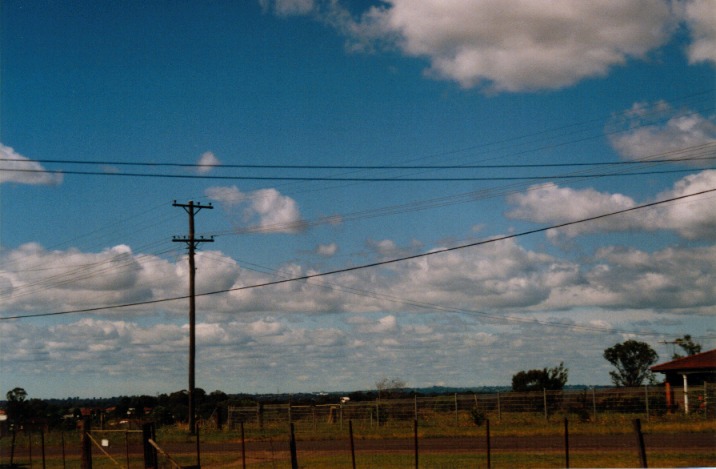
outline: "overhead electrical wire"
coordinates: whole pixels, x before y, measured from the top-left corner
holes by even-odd
[[[708,150],[713,143],[644,157],[644,160],[630,161],[581,163],[513,164],[497,165],[475,164],[447,165],[378,165],[374,166],[288,165],[219,165],[215,168],[228,167],[249,168],[253,166],[266,168],[307,169],[411,170],[487,169],[537,168],[562,167],[583,167],[653,165],[691,161],[700,161],[713,160],[714,156],[693,156],[696,151]],[[344,215],[329,216],[310,221],[300,221],[288,224],[250,227],[218,232],[222,235],[252,233],[282,230],[289,225],[295,228],[305,228],[333,222],[338,218],[343,222],[366,218],[410,212],[460,203],[470,202],[515,192],[519,187],[525,187],[525,183],[517,183],[497,188],[493,188],[400,205],[375,209]],[[506,143],[514,147],[522,144],[515,142],[544,137],[552,132],[582,127],[592,122],[604,121],[596,118],[590,121],[572,124],[563,127],[541,131],[534,133],[429,155],[416,159],[422,160],[479,149]],[[206,167],[206,165],[175,163],[142,163],[105,161],[101,162],[91,162],[76,160],[30,160],[38,162],[57,162],[83,164],[150,166]],[[663,171],[651,171],[647,172],[596,174],[586,172],[555,176],[540,176],[546,179],[580,179],[585,180],[598,177],[656,174],[667,173]],[[662,116],[662,112],[658,110],[650,110],[640,116],[642,123],[632,126],[624,130],[609,130],[607,135],[630,131],[640,127],[654,125],[655,121],[645,119],[653,115]],[[531,148],[509,156],[517,156],[525,153],[581,141],[585,138],[577,140],[557,141],[538,148]],[[706,94],[713,93],[712,89],[680,98],[675,102],[684,102],[690,99],[699,99]],[[679,158],[663,158],[667,155],[681,154],[683,151],[692,156]],[[538,182],[541,177],[525,177],[519,181]],[[404,178],[380,178],[385,181],[409,181]],[[9,159],[1,159],[0,163],[8,161],[26,162],[29,160]],[[702,167],[689,170],[674,170],[686,172],[708,169]],[[615,115],[629,117],[630,110]],[[371,182],[371,178],[356,178],[361,182]],[[193,175],[176,175],[176,177],[200,177]],[[563,134],[567,136],[574,136],[580,131]],[[97,175],[112,175],[112,173],[97,172]],[[62,284],[66,284],[72,279],[71,274],[67,274],[69,278]],[[412,178],[417,181],[430,180],[427,178]],[[687,116],[698,112],[688,112],[679,115]],[[308,178],[303,182],[317,180],[314,178]],[[115,260],[111,259],[107,261],[98,261],[97,264]],[[53,285],[48,281],[44,284]]]
[[[210,232],[209,234],[214,236],[235,235],[301,230],[327,224],[333,224],[337,222],[345,222],[418,211],[458,204],[478,201],[511,194],[524,190],[538,190],[548,184],[543,182],[527,188],[532,183],[539,181],[529,181],[511,184],[495,188],[490,188],[410,202],[403,204],[382,207],[337,215],[329,215],[310,220],[297,220],[288,222],[257,225],[245,227],[236,227],[230,230]],[[573,181],[588,181],[599,176],[588,170],[584,170],[568,173]],[[658,154],[657,156],[680,154],[691,149],[674,150]],[[623,175],[621,166],[617,166],[615,172],[608,175]],[[645,156],[642,161],[646,162],[655,155]],[[700,171],[705,168],[700,168],[693,171]],[[716,147],[716,142],[710,145]]]
[[[698,161],[713,161],[716,157],[713,156],[673,158],[603,162],[538,163],[492,164],[415,165],[324,165],[290,164],[219,164],[205,165],[193,163],[159,163],[137,162],[35,159],[31,162],[46,163],[59,163],[79,165],[158,167],[209,168],[218,170],[225,169],[259,169],[292,170],[299,169],[322,170],[412,170],[495,169],[521,169],[614,166],[627,165],[641,165],[659,163],[678,163]],[[119,176],[125,175],[132,176],[142,174],[151,177],[179,177],[203,179],[210,176],[204,175],[167,175],[147,173],[116,173],[105,171],[76,171],[14,168],[0,168],[0,171],[55,173]],[[0,158],[0,163],[7,162],[18,162],[27,163],[29,160],[10,158]],[[692,150],[711,147],[714,143],[709,143],[688,148]],[[274,177],[264,177],[270,180]]]
[[[645,209],[698,196],[716,192],[716,188],[711,188],[693,193],[640,205],[625,209],[576,220],[489,239],[436,250],[428,252],[386,260],[324,272],[266,282],[262,283],[195,294],[200,297],[278,285],[298,281],[303,281],[326,276],[383,266],[414,259],[422,258],[448,252],[485,245],[497,242],[566,227]],[[175,297],[144,301],[86,308],[47,313],[40,313],[6,316],[0,317],[0,320],[11,320],[85,313],[157,304],[180,300],[189,298],[189,294]]]
[[[248,181],[308,181],[312,182],[325,181],[354,182],[464,182],[487,181],[560,180],[584,177],[579,175],[509,176],[440,177],[361,177],[283,176],[230,176],[208,175],[169,174],[153,173],[108,173],[96,171],[62,171],[31,169],[0,169],[0,171],[13,172],[62,174],[75,175],[125,177],[164,178],[175,179],[237,180]],[[661,174],[673,174],[693,172],[709,169],[716,169],[716,167],[708,167],[706,168],[697,168],[666,170],[643,171],[624,173],[615,173],[593,174],[592,177],[639,176]]]
[[[333,223],[338,220],[344,222],[416,211],[459,203],[471,202],[512,192],[517,189],[506,190],[509,186],[500,190],[481,190],[455,196],[448,196],[400,205],[380,208],[340,215],[323,217],[312,220],[301,220],[280,224],[264,225],[214,232],[210,235],[218,236],[281,231],[303,229]],[[109,259],[104,259],[91,264],[94,266],[107,263],[108,267],[90,272],[86,264],[76,266],[73,270],[64,272],[55,276],[47,277],[15,289],[10,293],[0,294],[0,298],[9,295],[14,298],[34,293],[43,287],[68,285],[75,281],[89,278],[109,271],[113,268],[125,267],[124,263],[116,261],[123,255],[119,254]],[[696,150],[707,150],[712,145],[707,144],[648,156],[635,162],[639,164],[669,161],[683,161],[679,158],[668,158],[652,159],[656,157],[671,156],[685,152],[693,155]],[[572,178],[590,179],[596,177],[604,177],[588,171],[581,171],[566,175]],[[588,163],[584,164],[578,163],[573,166],[593,166]],[[627,175],[632,173],[610,173],[610,175]],[[158,256],[173,250],[150,254]],[[134,262],[134,259],[125,261],[130,264]],[[617,164],[618,169],[624,165]],[[530,189],[535,189],[542,186],[537,186]]]

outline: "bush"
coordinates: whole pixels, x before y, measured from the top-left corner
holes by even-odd
[[[473,407],[470,412],[470,415],[472,420],[475,425],[479,427],[485,422],[486,418],[486,416],[484,412],[480,410],[476,407]]]

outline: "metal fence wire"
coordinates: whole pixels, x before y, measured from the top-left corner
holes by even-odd
[[[0,438],[0,466],[85,467],[182,467],[288,467],[296,467],[296,445],[299,456],[313,462],[323,457],[331,467],[348,467],[357,454],[361,467],[411,467],[420,460],[423,467],[475,467],[476,462],[490,468],[491,448],[495,450],[494,456],[502,459],[501,467],[529,465],[532,457],[548,457],[564,468],[581,457],[575,465],[588,465],[593,454],[619,453],[628,448],[627,463],[646,465],[644,439],[640,431],[629,431],[630,422],[651,421],[656,425],[678,423],[674,431],[647,434],[646,445],[654,458],[662,457],[660,450],[687,454],[684,465],[713,466],[716,461],[712,428],[715,417],[716,385],[706,384],[685,390],[654,386],[635,388],[591,388],[575,390],[530,392],[472,393],[431,396],[409,396],[358,401],[340,399],[334,404],[260,403],[229,407],[227,426],[212,426],[212,419],[200,421],[194,436],[176,426],[158,427],[150,420],[142,421],[142,430],[93,428],[88,417],[76,431],[51,431],[26,428]],[[448,466],[440,466],[443,454],[452,454]],[[627,433],[637,434],[641,440],[638,446]],[[499,435],[490,438],[490,422]],[[619,426],[616,435],[603,430]],[[644,463],[636,459],[637,447]],[[559,451],[564,459],[553,459]],[[682,451],[688,439],[689,451]]]
[[[696,414],[706,418],[716,416],[716,386],[706,384],[702,386],[692,386],[686,394],[683,389],[671,389],[668,394],[664,386],[647,386],[636,388],[594,388],[556,391],[459,394],[426,397],[420,396],[319,405],[269,404],[258,403],[251,406],[233,406],[228,408],[228,429],[236,429],[240,423],[253,427],[266,428],[276,425],[295,424],[297,431],[311,431],[327,425],[341,428],[350,420],[361,427],[378,427],[386,425],[412,425],[413,420],[419,420],[422,425],[458,426],[479,424],[487,416],[498,421],[524,418],[525,414],[547,419],[566,416],[585,422],[598,421],[600,417],[610,414],[639,414],[648,418],[669,413]]]

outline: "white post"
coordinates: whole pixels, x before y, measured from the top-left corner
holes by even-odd
[[[689,413],[688,389],[688,384],[687,375],[685,372],[682,376],[683,376],[684,399],[684,407],[685,415]]]

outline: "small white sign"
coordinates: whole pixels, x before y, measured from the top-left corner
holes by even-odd
[[[101,446],[104,447],[109,447],[109,440],[107,439],[102,439],[101,442]]]

